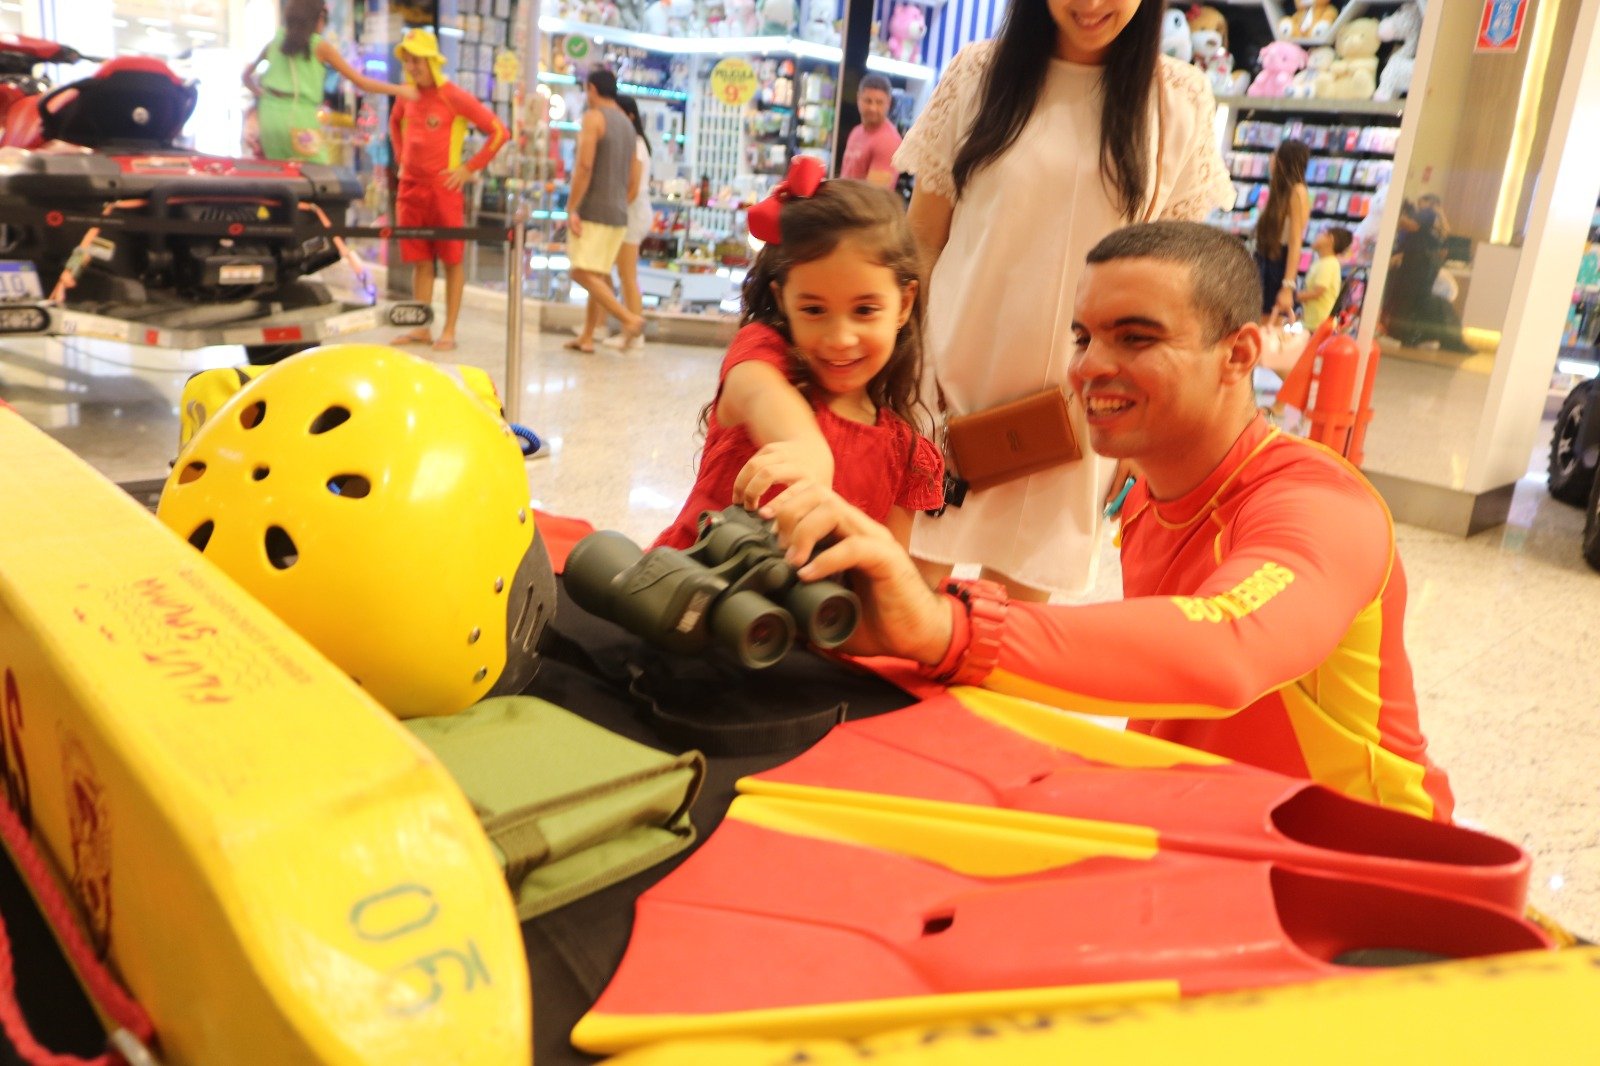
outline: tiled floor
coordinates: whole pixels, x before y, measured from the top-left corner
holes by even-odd
[[[1424,721],[1436,759],[1452,774],[1461,819],[1516,841],[1536,855],[1532,902],[1580,932],[1600,935],[1600,575],[1586,569],[1578,554],[1581,514],[1550,499],[1536,477],[1519,484],[1511,523],[1466,540],[1402,526],[1400,545],[1412,589],[1407,629]],[[712,396],[720,349],[651,343],[641,355],[577,354],[560,348],[567,335],[538,334],[529,323],[521,420],[550,440],[551,456],[527,465],[532,496],[546,510],[582,516],[640,539],[652,538],[675,515],[692,481],[697,411]],[[239,361],[238,349],[211,349],[191,353],[34,341],[0,344],[0,396],[118,482],[162,477],[176,445],[178,394],[189,372]],[[486,367],[503,386],[505,331],[500,315],[468,309],[457,359]],[[1098,595],[1115,596],[1118,580],[1115,556],[1107,550]]]

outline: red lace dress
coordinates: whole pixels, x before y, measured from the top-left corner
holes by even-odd
[[[836,459],[833,489],[876,521],[885,521],[895,505],[915,512],[942,504],[943,460],[934,444],[885,407],[879,409],[876,423],[869,425],[845,419],[823,405],[813,404],[813,411]],[[726,427],[719,424],[713,406],[696,482],[677,520],[659,536],[654,546],[687,547],[695,541],[697,520],[703,511],[719,511],[733,503],[733,485],[739,472],[758,449],[743,425]],[[788,352],[788,342],[775,329],[759,323],[742,327],[731,344],[720,371],[718,397],[730,368],[749,360],[760,360],[779,369],[794,382],[796,367]],[[777,494],[777,487],[766,498]]]

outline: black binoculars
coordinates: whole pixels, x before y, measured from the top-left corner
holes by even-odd
[[[792,648],[798,627],[809,644],[832,649],[849,638],[859,619],[859,601],[849,589],[834,581],[800,582],[774,535],[756,515],[734,505],[720,512],[702,513],[696,542],[684,551],[663,547],[646,552],[617,531],[600,531],[584,537],[570,552],[563,575],[567,591],[579,606],[668,651],[695,654],[710,648],[725,651],[746,667],[757,670],[774,665]]]

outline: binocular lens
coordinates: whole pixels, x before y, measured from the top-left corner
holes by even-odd
[[[746,633],[746,647],[753,656],[763,659],[780,655],[786,648],[788,632],[781,622],[769,616],[761,619]]]
[[[794,639],[794,625],[789,614],[757,593],[748,590],[736,592],[718,605],[711,621],[717,642],[727,651],[735,655],[744,666],[754,669],[762,669],[775,664],[789,651]]]
[[[834,597],[825,602],[812,618],[808,629],[812,642],[825,647],[837,645],[847,639],[853,631],[857,622],[855,605],[842,597]]]
[[[784,604],[805,633],[810,643],[821,648],[833,648],[845,642],[853,632],[859,620],[859,601],[853,593],[842,585],[831,581],[822,581],[813,583],[797,585],[784,597]]]

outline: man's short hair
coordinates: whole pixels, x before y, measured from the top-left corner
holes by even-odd
[[[606,68],[597,68],[590,71],[586,80],[588,85],[592,86],[602,98],[613,100],[617,98],[618,93],[616,76],[612,71]]]
[[[891,84],[885,76],[878,74],[868,74],[863,76],[858,84],[858,94],[870,90],[878,90],[892,98]]]
[[[1145,258],[1186,265],[1189,269],[1193,307],[1213,326],[1213,340],[1228,335],[1248,323],[1257,321],[1261,315],[1262,299],[1260,273],[1253,258],[1238,238],[1204,224],[1181,221],[1163,221],[1131,225],[1111,232],[1089,251],[1086,262],[1092,265],[1122,259]]]
[[[1353,242],[1353,233],[1345,227],[1333,226],[1326,231],[1330,237],[1335,256],[1342,256],[1348,251]]]

